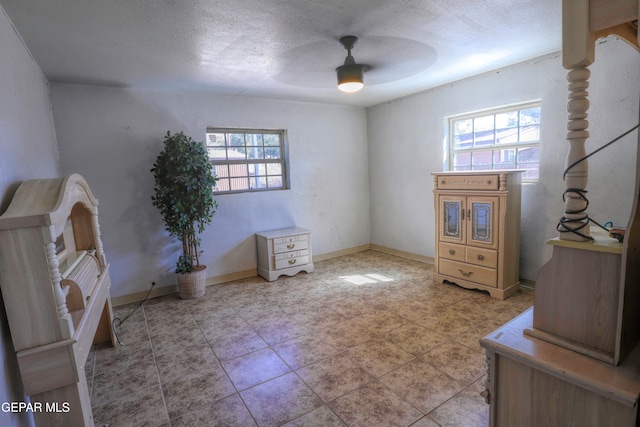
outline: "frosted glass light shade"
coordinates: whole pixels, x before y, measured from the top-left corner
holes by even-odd
[[[364,66],[360,64],[345,64],[336,69],[337,73],[338,89],[346,93],[354,93],[362,89],[364,86],[363,76],[364,72]]]

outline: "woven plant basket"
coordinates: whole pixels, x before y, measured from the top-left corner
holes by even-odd
[[[202,268],[189,273],[176,273],[177,277],[180,299],[196,299],[204,296],[206,283],[206,266],[199,266]]]

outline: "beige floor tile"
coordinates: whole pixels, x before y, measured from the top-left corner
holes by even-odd
[[[374,426],[408,426],[422,417],[422,413],[380,383],[372,382],[333,401],[328,404],[329,408],[335,413],[349,426],[367,427]]]
[[[222,369],[213,352],[206,343],[193,346],[180,348],[180,351],[172,352],[166,352],[156,356],[156,363],[162,383],[167,383],[205,371],[207,369]]]
[[[489,423],[489,406],[484,402],[484,398],[479,394],[484,388],[482,385],[485,380],[481,379],[465,389],[441,406],[429,414],[429,418],[433,419],[437,424],[443,427],[457,427],[461,426],[470,427],[486,427]]]
[[[276,345],[273,348],[284,361],[293,369],[297,369],[338,353],[338,350],[329,344],[321,337],[311,334],[294,338]]]
[[[477,351],[484,354],[484,349],[479,345],[479,340],[497,328],[493,326],[493,321],[489,320],[488,319],[487,323],[479,324],[472,327],[466,332],[458,336],[453,339],[454,341],[463,345],[469,348]]]
[[[346,321],[321,328],[315,331],[316,334],[324,339],[335,348],[339,350],[344,350],[364,342],[369,341],[378,337],[375,333],[365,328],[360,326],[351,319],[346,320]]]
[[[387,340],[381,338],[377,338],[347,349],[346,353],[349,357],[361,366],[368,372],[375,377],[379,377],[408,362],[415,357]]]
[[[295,373],[290,373],[241,392],[241,396],[259,426],[277,426],[293,420],[324,405],[322,401]]]
[[[227,360],[268,347],[268,345],[241,317],[235,316],[233,317],[227,317],[220,321],[209,319],[200,323],[199,325],[206,339],[217,356],[221,360]]]
[[[430,311],[428,315],[422,318],[414,320],[416,323],[431,330],[436,331],[441,335],[452,338],[466,332],[477,323],[473,320],[471,320],[455,310],[445,308]]]
[[[328,307],[322,307],[312,310],[302,310],[291,312],[291,318],[297,322],[308,330],[312,332],[332,327],[337,324],[345,321],[347,318]]]
[[[173,333],[176,331],[187,328],[195,328],[197,325],[192,315],[185,309],[183,310],[169,310],[165,313],[160,312],[159,314],[153,317],[148,316],[147,324],[150,336],[152,337],[158,335],[168,335]]]
[[[203,298],[186,302],[186,306],[190,313],[197,322],[203,321],[209,319],[218,319],[222,317],[238,315],[237,314],[236,310],[227,303],[224,299],[216,297],[216,298],[211,297],[207,299],[206,296]]]
[[[335,414],[325,405],[318,408],[288,423],[284,424],[284,427],[346,427],[346,425],[341,421],[339,417]]]
[[[153,361],[153,357],[151,343],[148,338],[138,341],[129,341],[124,345],[117,345],[116,347],[102,348],[95,351],[95,375],[110,372],[117,372],[122,371],[129,366],[137,363]]]
[[[197,409],[210,406],[217,401],[231,395],[236,391],[231,382],[222,369],[207,368],[202,371],[176,380],[162,383],[162,388],[164,395],[168,414],[171,419],[179,417]]]
[[[246,427],[257,426],[251,415],[237,393],[230,396],[205,407],[197,409],[182,416],[171,420],[171,427],[190,427],[205,426],[228,427]]]
[[[302,335],[308,334],[309,330],[294,320],[288,317],[279,317],[257,322],[251,326],[259,334],[262,339],[270,345],[274,345]]]
[[[439,425],[427,416],[425,416],[412,425],[411,423],[411,427],[440,427]],[[461,427],[463,426],[459,426],[457,427]]]
[[[451,339],[440,334],[433,330],[414,323],[410,323],[391,331],[384,335],[385,338],[402,349],[416,356],[423,354]]]
[[[355,323],[377,334],[381,335],[403,326],[409,323],[409,321],[387,310],[376,310],[374,312],[358,316],[352,319]]]
[[[429,364],[421,360],[414,360],[381,377],[379,381],[414,406],[426,414],[445,402],[458,392],[464,388],[466,384],[462,383],[443,373]]]
[[[151,337],[151,341],[155,357],[168,353],[180,353],[184,348],[197,345],[208,346],[208,343],[200,329],[192,326],[193,327],[185,327],[178,329],[159,332]]]
[[[325,402],[329,402],[374,380],[374,378],[344,353],[341,353],[327,358],[298,370],[297,373]]]
[[[93,407],[94,422],[96,426],[104,425],[126,427],[153,427],[169,425],[169,421],[159,385],[157,384],[148,388],[124,395],[106,404]]]
[[[471,383],[486,373],[486,357],[481,353],[455,342],[447,342],[429,352],[424,354],[420,358],[454,379],[467,384]]]
[[[364,299],[360,296],[352,297],[333,302],[331,308],[340,314],[348,318],[351,318],[371,313],[375,311],[375,307],[371,303],[371,302]]]
[[[120,371],[110,370],[101,374],[95,375],[93,380],[91,401],[93,406],[100,406],[127,395],[158,385],[159,381],[157,371],[152,358],[145,361],[135,363],[127,366]]]
[[[292,371],[272,349],[263,349],[239,357],[223,361],[222,365],[226,371],[238,391],[243,390],[285,374]]]

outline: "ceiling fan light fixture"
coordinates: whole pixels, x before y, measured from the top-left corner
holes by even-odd
[[[364,81],[363,77],[364,73],[364,67],[357,64],[347,64],[341,66],[336,69],[337,73],[338,89],[346,93],[354,93],[360,90],[364,87]]]
[[[357,64],[354,58],[351,54],[351,50],[356,43],[358,38],[354,36],[345,36],[340,39],[340,42],[348,52],[347,56],[343,65],[336,68],[337,75],[338,89],[343,92],[348,93],[356,93],[364,87],[364,72],[370,68],[368,65],[361,64]]]

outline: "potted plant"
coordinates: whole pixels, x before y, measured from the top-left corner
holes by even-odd
[[[158,156],[151,170],[155,179],[154,194],[151,198],[154,206],[160,210],[167,231],[173,236],[178,238],[182,244],[182,253],[177,262],[176,271],[180,297],[184,299],[199,298],[205,294],[206,266],[200,264],[200,240],[198,236],[212,220],[218,206],[213,197],[212,189],[217,179],[212,173],[212,165],[209,160],[203,143],[195,141],[181,132],[172,135],[167,131],[164,142],[164,149]]]

